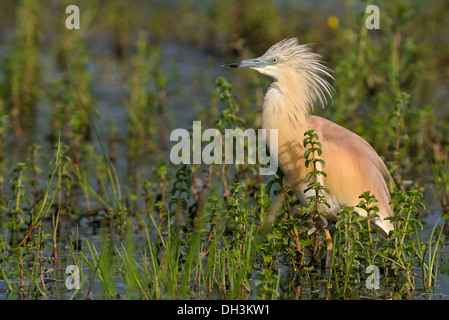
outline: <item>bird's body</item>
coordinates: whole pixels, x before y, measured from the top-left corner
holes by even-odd
[[[387,235],[393,228],[390,221],[383,219],[391,216],[390,196],[386,181],[392,181],[391,176],[382,160],[371,146],[364,139],[352,132],[326,119],[310,114],[317,100],[322,103],[331,92],[332,88],[319,74],[330,76],[330,71],[320,63],[319,55],[312,53],[308,46],[298,44],[295,38],[282,41],[272,46],[262,57],[224,65],[231,67],[249,67],[272,77],[274,81],[265,95],[262,114],[262,128],[267,130],[268,134],[272,128],[278,131],[277,161],[289,184],[294,190],[302,204],[306,204],[309,194],[303,193],[307,186],[305,176],[311,169],[305,166],[303,139],[306,131],[310,129],[315,130],[322,145],[322,153],[320,157],[325,163],[325,168],[320,168],[327,176],[319,176],[321,184],[331,192],[323,194],[331,208],[324,206],[320,209],[325,211],[328,219],[336,221],[339,209],[346,206],[356,206],[360,201],[359,196],[366,191],[371,191],[378,201],[379,215],[373,222]],[[364,210],[354,208],[362,215],[367,215]],[[275,151],[270,148],[271,155]]]

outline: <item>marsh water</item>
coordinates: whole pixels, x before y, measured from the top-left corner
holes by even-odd
[[[166,44],[162,49],[162,67],[167,71],[169,79],[168,92],[171,92],[167,101],[167,117],[174,128],[190,128],[195,118],[195,105],[200,101],[207,103],[210,94],[215,90],[214,81],[216,77],[225,74],[231,80],[233,75],[220,67],[222,59],[191,48],[185,48],[172,44]],[[127,110],[122,106],[127,97],[124,79],[117,61],[100,57],[97,61],[93,61],[88,65],[94,77],[92,83],[92,93],[99,111],[105,120],[102,124],[104,133],[108,133],[108,122],[112,121],[117,129],[117,136],[126,136],[127,120]],[[72,294],[65,286],[65,269],[70,262],[69,235],[73,240],[75,236],[80,240],[88,239],[93,244],[99,247],[104,239],[101,231],[104,227],[100,220],[87,218],[73,219],[62,215],[59,229],[58,260],[56,276],[48,279],[47,287],[51,293],[48,298],[61,299],[68,299]],[[9,141],[7,149],[9,156],[8,161],[12,163],[23,161],[23,155],[32,143],[36,142],[43,146],[43,150],[50,150],[48,116],[51,111],[50,105],[45,100],[39,103],[35,125],[24,128],[24,134],[22,138]],[[418,299],[449,299],[449,281],[448,256],[442,256],[435,293],[418,293],[414,297]],[[423,240],[429,236],[441,213],[438,201],[431,189],[426,192],[424,200],[427,208],[423,219],[424,229],[422,233]],[[116,164],[118,175],[125,182],[128,172],[128,165],[125,157],[118,156]],[[101,281],[95,280],[92,290],[97,299],[110,298],[109,294],[105,294]],[[119,156],[127,153],[127,142],[117,142],[116,151]],[[151,170],[145,165],[137,169],[143,175],[151,175]],[[0,279],[0,299],[9,297]],[[324,293],[317,291],[308,292],[310,298],[322,298]],[[0,60],[8,47],[4,46],[0,48]],[[117,284],[120,291],[119,269],[117,265]],[[45,56],[41,58],[50,65],[50,59]],[[52,223],[47,219],[46,224],[50,231]],[[45,78],[51,78],[52,72],[45,73]],[[124,182],[122,186],[125,194],[128,187]],[[167,148],[171,146],[167,138]],[[161,156],[168,157],[168,152]],[[295,297],[293,291],[290,298]],[[86,264],[86,274],[89,268]],[[117,234],[116,241],[120,238]]]

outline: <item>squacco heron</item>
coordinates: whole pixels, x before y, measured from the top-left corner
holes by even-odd
[[[325,168],[319,168],[327,174],[321,177],[320,183],[331,192],[323,194],[330,206],[321,208],[326,214],[326,218],[331,221],[337,221],[337,213],[342,207],[353,206],[360,215],[366,216],[366,211],[355,207],[360,201],[359,197],[363,192],[368,191],[377,198],[378,217],[371,221],[379,227],[383,236],[387,236],[393,227],[389,220],[384,219],[393,215],[390,205],[390,195],[387,184],[393,181],[385,164],[369,143],[356,134],[324,118],[310,114],[316,102],[320,102],[323,106],[327,103],[326,96],[331,96],[332,87],[322,76],[331,77],[331,70],[322,64],[320,56],[310,50],[309,45],[300,45],[296,38],[281,40],[258,58],[224,64],[223,67],[240,68],[251,68],[274,79],[264,98],[262,117],[262,127],[269,133],[271,129],[278,129],[278,150],[277,161],[289,184],[294,190],[302,204],[306,204],[312,190],[304,194],[307,184],[304,177],[310,170],[305,165],[303,140],[305,131],[315,129],[322,146],[321,159],[325,161]]]

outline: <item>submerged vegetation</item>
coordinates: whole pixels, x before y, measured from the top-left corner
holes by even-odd
[[[11,299],[348,299],[361,298],[404,299],[449,297],[449,257],[446,250],[449,232],[449,165],[448,102],[449,47],[443,42],[448,6],[443,0],[423,5],[412,1],[380,2],[381,29],[366,29],[364,7],[343,0],[340,6],[312,10],[311,4],[300,7],[291,2],[226,0],[219,3],[180,1],[175,6],[156,1],[150,5],[144,1],[74,1],[81,8],[81,30],[67,30],[64,25],[65,7],[73,2],[20,0],[0,3],[0,20],[14,36],[10,39],[0,31],[0,205],[0,297]],[[312,129],[301,136],[305,149],[308,189],[315,192],[302,207],[280,171],[269,177],[259,175],[259,164],[171,164],[169,132],[179,126],[189,129],[192,119],[219,130],[260,128],[260,107],[268,81],[254,73],[232,73],[232,80],[217,66],[229,60],[257,56],[279,39],[296,36],[303,43],[311,42],[335,72],[333,106],[314,111],[363,136],[381,154],[394,178],[395,186],[391,186],[394,230],[385,241],[370,222],[377,215],[376,200],[367,189],[357,207],[367,212],[366,217],[359,216],[352,206],[341,209],[338,223],[326,222],[321,211],[327,190],[318,177],[326,174],[326,164],[321,158],[320,138]],[[69,290],[65,279],[76,274],[80,285]]]

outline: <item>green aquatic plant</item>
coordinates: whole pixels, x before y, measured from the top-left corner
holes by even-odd
[[[2,85],[2,94],[5,99],[6,108],[9,112],[11,124],[16,137],[22,136],[23,116],[25,114],[32,115],[37,101],[40,94],[40,75],[39,46],[38,40],[40,39],[38,31],[40,7],[34,1],[26,0],[21,0],[16,9],[17,22],[16,27],[16,40],[13,48],[8,54],[4,62],[5,81]]]

